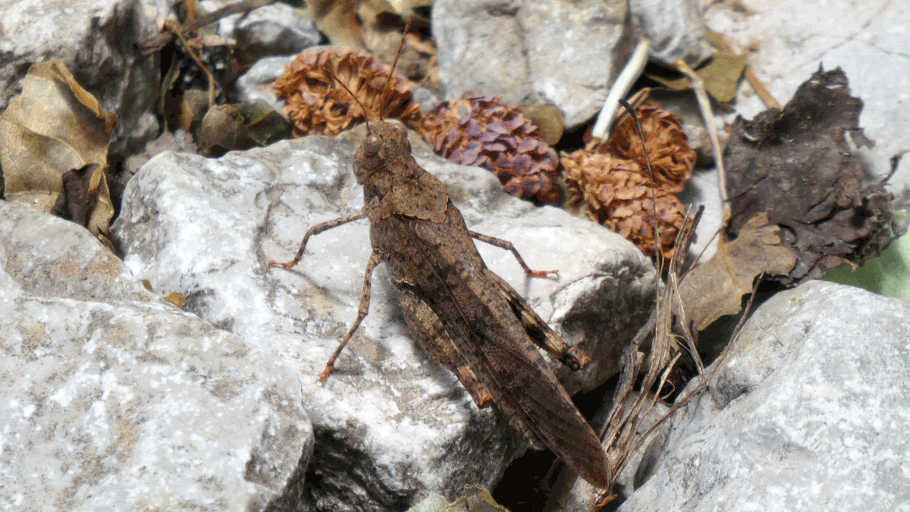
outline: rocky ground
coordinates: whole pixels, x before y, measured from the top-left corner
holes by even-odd
[[[115,255],[84,227],[14,201],[0,201],[0,395],[0,510],[404,510],[421,502],[431,511],[462,494],[466,485],[494,486],[523,447],[494,408],[478,409],[452,374],[431,364],[410,336],[384,269],[376,272],[370,314],[324,387],[314,380],[355,316],[369,250],[367,224],[354,224],[314,237],[301,266],[291,271],[267,267],[268,260],[289,260],[308,226],[359,210],[364,202],[349,165],[363,131],[335,138],[303,137],[211,158],[177,150],[192,146],[178,133],[174,142],[160,140],[161,62],[139,48],[157,34],[171,7],[165,2],[122,0],[28,3],[0,0],[0,111],[17,95],[30,64],[61,58],[81,85],[118,117],[108,152],[112,161],[125,162],[118,177],[109,178],[118,213],[111,229]],[[910,510],[910,469],[908,452],[910,303],[842,285],[814,280],[776,295],[756,310],[721,362],[708,367],[707,388],[652,435],[618,479],[618,510],[849,510]],[[639,3],[631,11],[654,41],[653,60],[699,60],[711,51],[701,24],[726,36],[781,105],[820,67],[844,69],[852,92],[865,103],[859,121],[874,148],[857,150],[873,178],[889,174],[891,156],[910,147],[910,87],[904,79],[910,55],[910,12],[901,1],[832,2],[819,6],[773,0],[714,2],[694,11],[669,1]],[[508,196],[492,173],[443,160],[414,138],[416,162],[443,180],[472,230],[512,240],[532,268],[559,268],[559,279],[526,279],[509,252],[478,244],[489,267],[513,285],[557,332],[596,359],[584,375],[557,372],[570,392],[595,390],[618,372],[624,345],[648,316],[653,298],[654,265],[632,243],[590,221]],[[436,1],[432,29],[437,37],[440,79],[446,98],[476,87],[517,100],[536,97],[560,107],[570,130],[594,116],[633,41],[625,2]],[[223,35],[236,37],[253,67],[237,81],[237,97],[277,102],[269,86],[297,50],[322,41],[314,25],[289,6],[277,4],[246,19],[230,18],[218,24]],[[716,168],[697,169],[682,198],[708,207],[699,231],[702,244],[721,223]],[[741,84],[732,108],[717,110],[717,126],[759,113],[766,107],[748,84]],[[903,160],[889,182],[896,209],[908,207],[910,161]],[[564,495],[566,510],[590,510],[593,490],[582,481]],[[171,151],[147,150],[153,140]],[[680,35],[666,42],[658,34]]]

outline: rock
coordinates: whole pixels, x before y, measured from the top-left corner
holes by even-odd
[[[265,102],[275,111],[283,115],[284,101],[278,99],[272,84],[285,73],[286,68],[297,56],[262,57],[239,77],[236,83],[236,89],[241,103],[254,104],[260,100]]]
[[[6,250],[0,254],[0,371],[3,399],[0,403],[0,447],[4,462],[0,469],[0,509],[11,510],[263,510],[270,505],[282,511],[300,494],[301,476],[312,452],[313,433],[302,404],[299,380],[276,357],[245,345],[241,340],[157,298],[83,227],[25,207],[0,200],[0,237]]]
[[[652,472],[642,475],[641,485],[618,510],[623,511],[680,510],[905,510],[910,500],[910,454],[905,427],[910,421],[910,384],[905,377],[910,360],[907,344],[910,334],[910,303],[846,286],[814,281],[775,296],[757,310],[718,369],[709,368],[709,390],[672,418],[667,443]]]
[[[295,55],[306,48],[320,43],[322,36],[316,28],[315,23],[287,4],[278,2],[254,9],[245,15],[239,14],[223,18],[218,23],[219,36],[236,40],[236,54],[241,63],[250,64],[263,57],[278,55]]]
[[[506,104],[551,103],[563,112],[567,132],[576,129],[599,111],[607,93],[607,89],[631,52],[631,42],[626,24],[627,8],[625,0],[585,0],[569,2],[562,0],[438,0],[433,7],[432,29],[437,42],[440,82],[447,98],[458,98],[465,92],[502,96]]]
[[[677,60],[683,60],[693,68],[714,55],[715,50],[708,40],[703,11],[698,0],[638,0],[630,3],[630,10],[636,24],[640,26],[651,43],[651,58],[671,68]]]
[[[75,0],[62,3],[49,0],[25,3],[9,0],[0,0],[0,63],[0,111],[6,108],[11,98],[21,91],[21,81],[32,64],[62,58],[79,83],[102,103],[104,108],[117,114],[118,121],[109,152],[116,158],[122,158],[139,149],[157,136],[159,125],[155,112],[159,94],[160,72],[157,60],[143,55],[136,45],[157,34],[154,24],[146,17],[138,0]]]
[[[215,161],[196,156],[165,153],[148,162],[128,185],[121,216],[114,227],[128,267],[163,293],[178,291],[187,296],[187,309],[244,340],[249,346],[275,354],[300,373],[305,403],[317,435],[308,496],[319,510],[402,510],[434,491],[454,499],[468,483],[492,486],[520,446],[493,408],[478,410],[453,374],[430,363],[410,334],[383,265],[374,273],[369,313],[323,388],[315,379],[354,320],[363,285],[364,268],[370,252],[367,223],[361,220],[312,237],[300,266],[290,271],[266,266],[269,260],[290,260],[309,226],[360,210],[364,199],[350,169],[355,143],[341,138],[307,137],[227,155]],[[570,390],[589,389],[614,373],[622,343],[631,337],[649,311],[653,268],[640,252],[619,236],[554,208],[538,208],[504,194],[495,176],[481,169],[460,166],[441,159],[413,141],[419,164],[443,180],[473,230],[511,240],[533,268],[560,270],[559,279],[526,279],[510,253],[478,243],[489,266],[524,294],[535,309],[571,342],[589,336],[581,348],[601,361],[568,382]]]

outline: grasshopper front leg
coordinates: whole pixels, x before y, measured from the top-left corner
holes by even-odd
[[[330,358],[317,381],[320,385],[324,383],[331,372],[337,359],[344,347],[349,341],[367,314],[370,302],[371,280],[373,270],[381,261],[379,254],[374,251],[368,261],[364,281],[364,287],[358,311],[358,315],[353,325]],[[287,262],[269,261],[269,267],[279,266],[286,269],[291,269],[299,263],[305,251],[306,246],[310,237],[338,226],[357,220],[365,218],[366,214],[363,211],[312,226],[306,233],[294,258]]]

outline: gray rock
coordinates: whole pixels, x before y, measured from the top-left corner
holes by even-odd
[[[585,0],[569,2],[562,0],[440,0],[434,3],[433,32],[437,40],[440,82],[448,98],[459,97],[465,92],[502,96],[506,103],[551,103],[563,112],[567,130],[573,130],[599,112],[607,93],[607,89],[631,52],[631,44],[626,24],[627,6],[624,0]]]
[[[260,59],[237,79],[236,88],[241,103],[254,104],[258,101],[263,101],[278,113],[283,115],[284,102],[278,99],[276,92],[272,85],[275,81],[283,75],[286,67],[294,60],[296,56],[280,56],[276,57],[265,57]]]
[[[694,511],[761,510],[910,510],[910,436],[906,427],[910,421],[910,387],[905,373],[910,364],[910,304],[851,287],[816,281],[777,295],[759,308],[710,380],[708,392],[691,402],[673,419],[667,443],[654,472],[643,476],[643,485],[618,509],[624,512],[662,510]]]
[[[280,510],[303,510],[288,506],[300,493],[302,469],[306,467],[313,448],[313,433],[302,403],[299,381],[276,357],[248,346],[235,337],[157,298],[85,229],[73,223],[0,200],[0,234],[5,250],[0,253],[0,370],[4,400],[0,400],[0,482],[0,510],[87,510],[122,511],[145,510],[264,510],[269,504]]]
[[[265,56],[297,54],[304,49],[317,44],[322,40],[322,36],[316,28],[315,23],[287,4],[278,2],[252,10],[246,14],[233,15],[219,20],[219,33],[222,37],[235,39],[236,43],[236,54],[241,63],[252,63]]]
[[[640,26],[651,43],[651,58],[667,66],[673,66],[676,61],[683,60],[690,66],[694,67],[714,55],[715,50],[709,41],[702,8],[698,0],[637,0],[629,3],[630,12],[638,26]]]
[[[111,154],[122,157],[140,149],[157,135],[159,127],[155,112],[160,76],[158,60],[142,55],[136,45],[157,34],[154,24],[144,13],[138,0],[74,0],[63,3],[50,0],[23,3],[15,0],[0,0],[0,84],[0,110],[5,109],[12,97],[21,92],[21,81],[32,64],[61,58],[79,83],[99,100],[106,109],[119,115],[110,150]]]
[[[269,260],[289,261],[308,226],[360,210],[364,200],[350,168],[355,144],[343,138],[307,137],[209,160],[196,156],[164,153],[147,163],[126,189],[122,215],[113,228],[125,252],[125,265],[163,291],[177,290],[188,296],[187,308],[217,326],[231,331],[251,346],[275,354],[299,372],[304,388],[304,402],[317,432],[311,497],[320,510],[404,510],[432,491],[457,498],[467,483],[491,486],[520,447],[503,420],[491,409],[478,410],[452,374],[432,364],[411,337],[383,265],[374,274],[370,312],[322,388],[314,381],[355,318],[370,248],[366,221],[352,223],[313,237],[300,265],[291,271],[266,267]],[[555,208],[538,208],[504,194],[495,176],[485,170],[451,164],[413,142],[419,164],[443,180],[473,230],[512,240],[533,268],[560,270],[559,279],[526,279],[510,253],[478,243],[487,264],[525,295],[534,308],[571,342],[588,336],[581,348],[602,362],[569,382],[570,389],[591,388],[615,371],[618,352],[647,314],[653,270],[648,259],[621,237]]]

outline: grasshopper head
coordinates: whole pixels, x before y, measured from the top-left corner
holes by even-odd
[[[388,165],[403,157],[410,157],[411,147],[407,138],[407,130],[402,126],[384,122],[375,122],[369,128],[368,134],[357,150],[354,157],[354,170],[357,182],[363,185],[380,172],[386,169]]]

